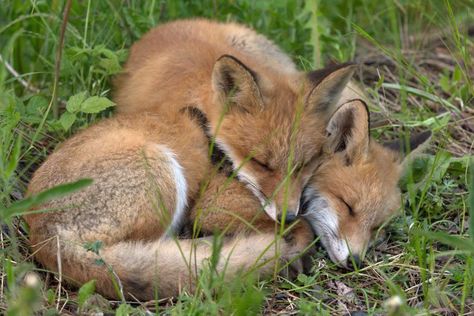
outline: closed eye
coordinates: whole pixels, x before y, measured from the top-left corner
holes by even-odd
[[[356,215],[353,209],[344,199],[340,199],[346,206],[350,215],[353,216],[355,216]]]
[[[251,158],[251,161],[267,171],[274,171],[271,167],[266,164],[255,158]]]
[[[302,172],[303,168],[307,165],[303,164],[299,164],[299,165],[294,166],[293,170],[293,174],[300,174],[298,173]]]

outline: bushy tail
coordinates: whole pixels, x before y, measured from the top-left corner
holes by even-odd
[[[120,299],[124,297],[132,297],[142,300],[150,300],[158,297],[165,297],[176,296],[182,290],[193,291],[200,271],[213,260],[213,251],[212,240],[208,239],[180,240],[166,239],[146,242],[124,242],[98,247],[93,251],[89,250],[79,243],[60,241],[60,253],[57,252],[57,238],[49,240],[49,246],[44,243],[37,244],[38,250],[37,259],[52,270],[61,272],[64,278],[79,285],[93,279],[97,280],[96,287],[98,292],[110,298]],[[224,275],[224,279],[232,279],[239,272],[255,268],[262,277],[272,274],[276,258],[287,258],[297,255],[288,243],[282,240],[278,244],[278,252],[276,246],[274,233],[237,237],[224,240],[218,259],[213,267],[216,272]],[[59,257],[61,264],[57,265]]]

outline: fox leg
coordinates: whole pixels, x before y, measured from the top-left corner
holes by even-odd
[[[222,232],[226,234],[257,232],[275,232],[280,229],[280,224],[268,216],[263,209],[261,203],[255,195],[241,182],[235,179],[230,179],[223,173],[216,173],[208,182],[201,194],[197,199],[190,212],[190,219],[194,226],[197,233],[205,234],[211,234],[214,232]],[[290,224],[287,220],[286,224]]]
[[[190,212],[190,219],[194,230],[192,236],[202,235],[206,236],[215,233],[220,233],[227,236],[241,235],[258,237],[265,233],[271,235],[277,239],[280,231],[280,224],[271,219],[263,210],[259,201],[242,183],[236,180],[229,180],[225,174],[216,174],[209,182],[207,186]],[[286,232],[281,236],[284,243],[294,243],[301,256],[289,267],[297,272],[308,271],[311,267],[311,255],[314,249],[310,246],[314,240],[314,235],[310,226],[305,219],[299,219],[294,223],[290,223],[282,229]]]
[[[193,236],[204,235],[209,235],[215,232],[219,232],[228,235],[234,235],[237,233],[261,232],[260,228],[267,232],[274,232],[276,228],[277,223],[267,216],[262,208],[259,200],[247,189],[243,183],[235,179],[230,179],[223,173],[215,173],[206,184],[190,211],[190,220],[193,227]]]

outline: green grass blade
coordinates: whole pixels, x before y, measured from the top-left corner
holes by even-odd
[[[13,216],[20,215],[28,210],[32,207],[36,205],[44,203],[53,199],[61,197],[69,194],[79,190],[91,184],[93,180],[89,179],[82,179],[75,182],[64,184],[59,185],[38,194],[22,200],[18,201],[14,203],[8,208],[0,209],[0,220],[5,221],[9,221]]]

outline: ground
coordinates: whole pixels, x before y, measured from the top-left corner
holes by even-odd
[[[92,313],[96,311],[120,315],[156,312],[167,314],[312,314],[325,315],[355,313],[404,315],[409,314],[457,315],[474,313],[474,243],[471,231],[474,227],[474,216],[468,215],[474,206],[473,165],[474,128],[474,70],[472,57],[474,52],[474,3],[468,0],[452,1],[373,1],[365,0],[343,1],[195,1],[72,1],[69,13],[65,14],[69,1],[9,1],[0,7],[0,216],[2,223],[0,239],[0,311],[13,315],[37,313],[56,314]],[[31,174],[60,142],[94,122],[113,113],[113,103],[109,101],[111,80],[120,70],[130,45],[154,25],[170,20],[194,16],[236,21],[252,26],[276,42],[305,70],[337,62],[356,60],[361,66],[356,76],[372,100],[371,112],[372,134],[382,141],[415,131],[431,129],[434,135],[426,157],[416,161],[401,183],[404,194],[404,207],[401,215],[386,224],[385,230],[367,256],[367,267],[354,272],[339,269],[330,262],[322,249],[316,254],[313,271],[292,281],[281,279],[269,282],[236,279],[230,286],[216,280],[202,280],[202,288],[193,295],[184,293],[178,298],[147,302],[113,302],[93,294],[93,289],[86,285],[79,290],[67,287],[57,275],[44,270],[34,262],[27,246],[27,228],[18,216],[31,206],[31,200],[25,200],[23,195]],[[87,98],[87,106],[77,109],[71,96]]]

